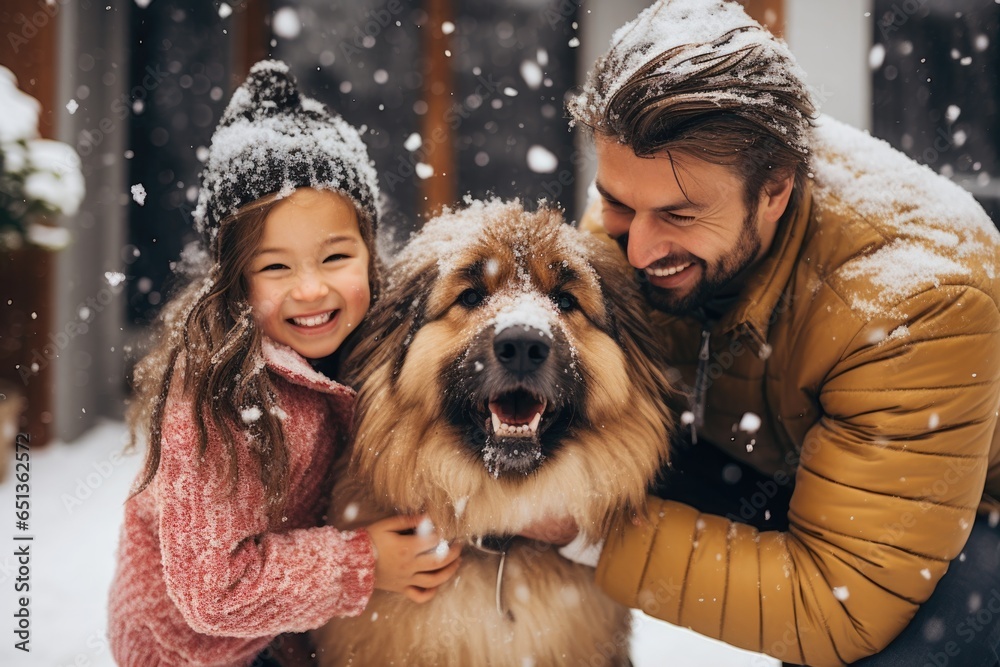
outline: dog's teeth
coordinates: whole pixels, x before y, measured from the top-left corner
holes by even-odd
[[[538,427],[540,423],[541,413],[536,413],[529,425],[529,429],[531,433],[537,432]]]
[[[491,412],[492,423],[494,432],[500,432],[502,425],[498,416],[496,413]]]

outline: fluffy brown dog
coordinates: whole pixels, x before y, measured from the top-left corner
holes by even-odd
[[[629,611],[610,600],[594,585],[592,569],[565,560],[550,546],[510,537],[542,517],[571,515],[589,538],[598,542],[613,524],[643,510],[647,485],[667,458],[670,418],[661,398],[669,390],[654,352],[633,275],[618,250],[565,224],[557,210],[525,211],[519,202],[477,202],[429,221],[388,270],[389,286],[367,320],[367,333],[351,355],[351,375],[360,379],[355,441],[348,474],[341,475],[329,517],[341,528],[351,528],[396,513],[426,513],[446,538],[474,543],[485,537],[486,548],[467,547],[458,574],[429,602],[420,606],[399,595],[376,591],[365,613],[358,618],[334,620],[314,634],[320,665],[482,667],[627,664]]]

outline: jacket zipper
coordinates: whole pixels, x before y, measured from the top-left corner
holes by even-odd
[[[693,394],[691,401],[691,408],[694,418],[690,426],[692,444],[697,444],[697,429],[704,425],[705,401],[707,389],[707,368],[710,355],[710,342],[711,332],[707,326],[702,329],[701,336],[701,344],[698,357],[698,363]]]

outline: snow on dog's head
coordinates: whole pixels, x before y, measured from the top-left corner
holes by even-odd
[[[585,530],[597,532],[614,512],[642,505],[646,484],[665,460],[670,422],[662,397],[668,388],[654,349],[634,277],[617,248],[566,225],[558,211],[544,207],[528,213],[518,201],[473,202],[429,221],[389,268],[390,288],[370,316],[363,339],[349,359],[350,374],[360,380],[357,431],[353,456],[356,472],[385,494],[383,502],[399,511],[425,511],[449,533],[469,535],[515,530],[528,522],[567,507]]]

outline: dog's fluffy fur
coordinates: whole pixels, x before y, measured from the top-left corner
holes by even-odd
[[[328,518],[342,528],[361,526],[391,514],[424,512],[449,540],[473,541],[480,536],[515,535],[532,521],[570,515],[592,541],[599,541],[615,523],[643,512],[647,485],[667,459],[670,418],[662,398],[669,389],[657,357],[634,276],[616,247],[566,225],[557,210],[526,212],[519,202],[477,202],[429,221],[390,267],[388,288],[371,313],[347,367],[360,384],[350,470],[340,477]],[[321,665],[494,666],[627,665],[629,614],[595,587],[592,569],[566,561],[552,547],[517,538],[509,545],[500,592],[502,615],[495,604],[499,556],[466,547],[460,572],[429,602],[420,606],[399,595],[376,591],[365,613],[354,619],[337,619],[313,634]],[[521,424],[520,434],[494,429],[496,412],[504,423]]]

